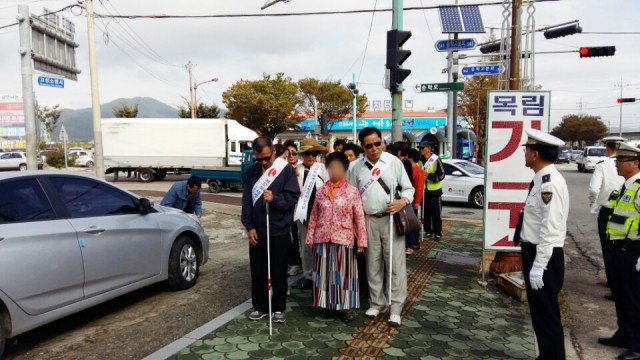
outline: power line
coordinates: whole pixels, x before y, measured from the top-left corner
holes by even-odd
[[[612,35],[640,35],[640,32],[581,32],[581,34],[593,34]]]
[[[357,82],[359,82],[362,73],[366,58],[367,51],[372,31],[373,24],[375,16],[375,11],[377,7],[377,0],[375,0],[374,7],[371,18],[370,25],[366,42],[362,59],[361,67],[360,68],[357,79]],[[354,84],[355,87],[358,84]]]

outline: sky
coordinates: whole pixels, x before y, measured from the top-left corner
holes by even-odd
[[[282,72],[296,80],[306,77],[350,82],[355,72],[359,88],[372,100],[390,100],[389,92],[383,88],[384,66],[386,59],[386,31],[391,28],[391,12],[348,15],[248,18],[96,20],[96,33],[100,102],[104,103],[118,98],[151,97],[175,106],[180,105],[189,94],[188,74],[184,65],[191,60],[195,79],[200,82],[217,77],[219,82],[205,84],[198,88],[198,99],[222,104],[221,93],[239,79],[260,79],[263,73],[272,74]],[[597,115],[614,129],[618,128],[619,107],[616,102],[622,85],[624,97],[640,97],[640,77],[637,64],[640,57],[640,34],[588,34],[588,32],[640,32],[640,0],[561,0],[535,4],[535,28],[579,20],[584,33],[547,41],[540,32],[535,37],[535,51],[574,51],[583,46],[616,46],[616,56],[580,59],[578,53],[542,54],[535,57],[535,83],[552,92],[551,125],[557,124],[565,114],[578,113],[581,103],[583,113]],[[296,0],[277,4],[264,11],[259,10],[266,0],[96,0],[96,14],[162,14],[181,15],[271,13],[387,8],[391,7],[391,0]],[[442,34],[437,10],[415,10],[404,12],[404,28],[413,34],[404,46],[413,52],[403,66],[413,71],[405,81],[405,99],[414,100],[414,110],[446,108],[446,93],[415,93],[415,84],[446,82],[442,69],[446,67],[445,54],[435,51],[434,42],[448,37]],[[45,105],[59,104],[64,108],[81,108],[91,106],[86,16],[76,11],[62,14],[76,24],[77,64],[82,71],[77,82],[66,80],[64,89],[40,87],[34,81],[37,101]],[[14,26],[0,30],[0,94],[21,94],[21,86],[18,29]],[[44,8],[55,10],[78,2],[74,0],[0,0],[0,26],[15,22],[18,4],[27,4],[34,15],[42,14]],[[640,102],[623,105],[623,130],[640,131]],[[481,13],[486,27],[500,28],[502,23],[502,6],[481,6]],[[455,0],[404,0],[404,7],[419,6],[452,5]],[[481,42],[487,37],[487,33],[467,35]],[[478,62],[477,57],[459,61],[461,66]],[[481,3],[489,0],[460,0],[459,4]],[[478,50],[464,52],[469,55],[481,54]]]

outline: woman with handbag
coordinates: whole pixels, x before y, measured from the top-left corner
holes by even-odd
[[[313,278],[314,288],[314,307],[323,308],[325,317],[329,317],[334,311],[339,311],[343,322],[347,323],[354,320],[350,310],[360,307],[358,272],[354,239],[357,239],[358,252],[362,252],[367,246],[366,228],[362,202],[358,189],[348,183],[344,177],[349,166],[349,161],[343,153],[335,152],[327,156],[325,164],[329,174],[329,180],[317,193],[310,217],[306,242],[307,246],[312,248],[314,260]]]

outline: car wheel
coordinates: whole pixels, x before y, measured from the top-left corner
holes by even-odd
[[[20,164],[19,167],[19,171],[26,171],[27,169],[27,165],[25,164]]]
[[[221,189],[219,185],[216,181],[210,181],[209,184],[209,191],[212,193],[218,193],[222,190]]]
[[[155,176],[152,170],[150,169],[140,169],[138,172],[138,179],[143,182],[151,182],[155,180]]]
[[[87,167],[93,167],[95,165],[93,161],[87,161],[85,165]]]
[[[161,170],[157,172],[155,176],[156,180],[162,180],[167,177],[167,172],[165,170]]]
[[[182,290],[190,288],[196,283],[199,273],[200,264],[201,258],[199,254],[198,249],[192,239],[186,236],[182,236],[173,243],[169,259],[169,265],[168,284],[171,289],[176,290]]]
[[[470,205],[476,208],[483,208],[484,204],[484,188],[482,187],[477,187],[472,191],[470,195],[469,200]]]

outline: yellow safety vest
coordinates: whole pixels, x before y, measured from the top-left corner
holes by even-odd
[[[436,191],[441,189],[442,187],[442,182],[434,182],[427,179],[426,184],[427,191]],[[427,176],[432,173],[436,172],[439,159],[435,161],[431,164],[431,165],[427,170],[426,172]]]
[[[610,240],[640,240],[639,228],[640,218],[640,212],[636,209],[635,204],[636,196],[640,187],[640,179],[635,181],[632,185],[625,189],[624,193],[620,194],[617,190],[612,193],[609,199],[610,206],[613,208],[613,214],[611,215],[607,224],[607,232]]]

